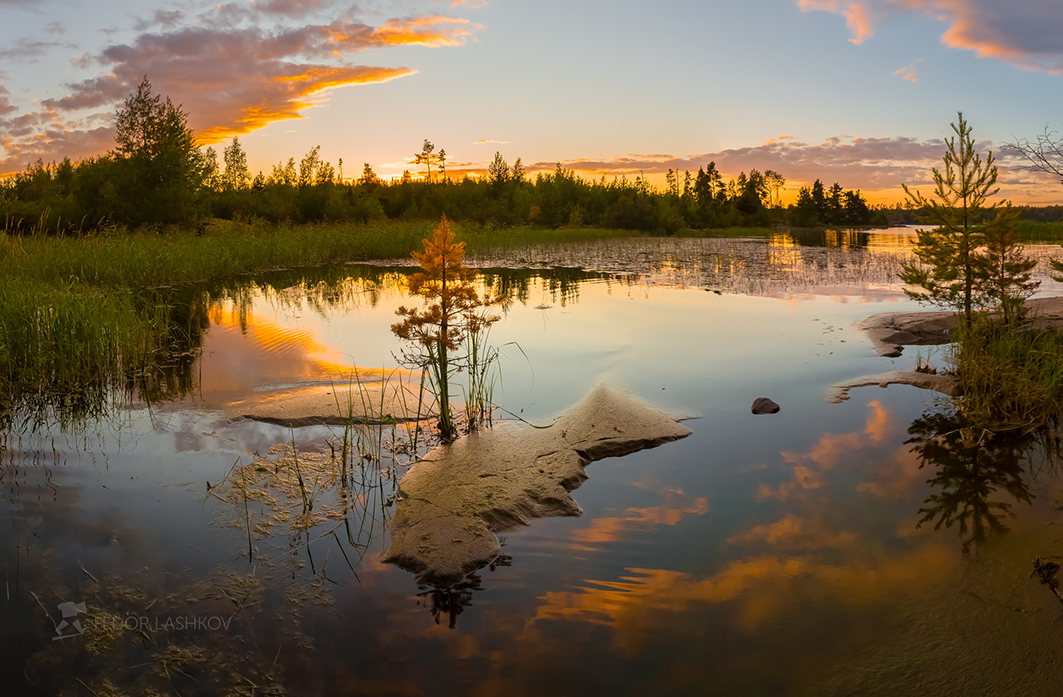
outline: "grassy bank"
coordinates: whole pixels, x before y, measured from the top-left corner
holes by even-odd
[[[1020,242],[1031,243],[1058,243],[1063,244],[1063,222],[1044,222],[1020,220],[1016,224],[1016,231]]]
[[[764,227],[729,227],[725,228],[687,229],[679,230],[674,236],[684,238],[729,238],[760,237],[769,236],[780,233],[779,229],[768,228]]]
[[[955,348],[956,369],[963,386],[962,408],[969,420],[990,429],[1035,428],[1058,422],[1063,401],[1063,334],[1056,330],[1009,329],[985,318],[978,318],[968,331],[962,328],[957,332]]]
[[[72,284],[118,288],[153,287],[220,280],[248,273],[275,268],[326,264],[345,261],[407,255],[421,237],[426,226],[414,224],[305,226],[289,228],[218,221],[208,226],[202,234],[191,231],[179,231],[161,235],[149,233],[121,233],[70,238],[35,236],[8,238],[5,263],[11,277],[51,284]]]
[[[569,242],[580,242],[621,238],[648,237],[640,231],[605,228],[563,228],[551,229],[535,227],[494,228],[488,227],[464,225],[460,223],[453,223],[457,240],[466,242],[468,251],[481,251],[486,249],[512,247],[535,244],[549,244]]]
[[[202,233],[181,230],[162,235],[153,233],[121,233],[70,238],[38,236],[0,236],[0,260],[9,279],[55,284],[79,284],[117,288],[154,287],[221,280],[272,269],[323,265],[342,262],[408,257],[433,227],[433,223],[328,224],[288,227],[263,224],[252,225],[221,220],[211,222]],[[490,228],[479,226],[456,225],[458,238],[467,242],[470,250],[524,244],[640,236],[632,231],[597,229]]]

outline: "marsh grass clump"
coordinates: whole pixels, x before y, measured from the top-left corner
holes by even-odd
[[[477,331],[470,331],[465,338],[464,346],[467,359],[466,372],[467,382],[465,394],[465,414],[466,422],[470,430],[475,430],[482,425],[491,425],[494,408],[494,388],[499,377],[498,365],[499,349],[489,343],[490,323],[485,321],[478,324]]]
[[[247,465],[239,458],[220,482],[207,487],[207,497],[225,503],[220,525],[242,529],[246,532],[248,560],[262,557],[256,552],[255,540],[266,540],[282,529],[305,551],[313,572],[324,582],[330,555],[358,579],[356,566],[374,541],[382,540],[398,493],[397,486],[406,467],[439,441],[422,428],[426,392],[423,375],[419,391],[400,370],[379,371],[359,369],[352,372],[346,390],[334,384],[332,391],[341,415],[346,407],[347,420],[322,443],[298,445],[294,428],[288,442],[272,446],[264,456],[257,453]],[[379,416],[372,422],[363,422],[365,413]],[[386,409],[396,410],[396,414],[385,413]],[[317,552],[324,546],[324,558]]]
[[[1058,423],[1063,402],[1063,333],[1056,330],[1009,327],[982,313],[976,313],[970,328],[959,327],[954,348],[955,368],[963,387],[962,408],[971,420],[995,429],[1029,428]]]
[[[222,526],[245,529],[249,545],[248,556],[254,556],[253,541],[271,537],[278,528],[289,530],[293,537],[304,537],[308,550],[311,542],[330,537],[329,550],[337,544],[353,569],[345,547],[356,549],[354,557],[359,558],[387,524],[387,510],[393,502],[402,465],[388,453],[394,442],[403,445],[407,436],[387,435],[414,424],[355,424],[343,434],[350,441],[342,448],[332,439],[326,442],[327,452],[300,449],[294,440],[273,446],[262,456],[256,455],[249,463],[237,462],[220,482],[209,487],[206,495],[228,505],[230,514],[222,520]],[[335,532],[341,527],[344,533],[343,540]],[[330,522],[335,524],[331,530],[325,529]]]
[[[149,403],[183,397],[195,388],[191,368],[197,358],[205,320],[205,307],[199,297],[177,301],[163,293],[136,294],[114,289],[82,286],[75,283],[46,284],[0,278],[0,403],[29,421],[56,421],[67,426],[108,413],[113,406],[138,399]]]
[[[0,399],[12,406],[35,404],[42,407],[50,404],[60,409],[80,406],[85,414],[98,413],[113,391],[125,392],[130,382],[136,380],[136,371],[155,353],[166,330],[167,318],[163,307],[146,312],[130,296],[99,289],[77,289],[67,285],[23,284],[0,280]]]

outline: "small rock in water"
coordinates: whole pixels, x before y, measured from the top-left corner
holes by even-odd
[[[761,397],[755,400],[752,405],[751,412],[756,415],[769,414],[774,414],[780,412],[780,406],[769,398]]]

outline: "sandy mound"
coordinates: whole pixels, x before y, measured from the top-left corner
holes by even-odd
[[[583,469],[591,462],[608,457],[620,456],[687,437],[692,432],[672,418],[606,386],[598,386],[548,428],[504,425],[434,449],[400,481],[400,497],[392,523],[392,543],[386,560],[418,575],[418,582],[440,586],[455,586],[474,571],[492,562],[501,550],[493,533],[529,523],[534,518],[553,516],[579,516],[583,512],[568,493],[588,478]]]

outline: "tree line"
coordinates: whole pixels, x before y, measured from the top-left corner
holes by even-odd
[[[320,157],[320,147],[313,148],[301,160],[290,159],[252,177],[242,143],[236,137],[220,151],[197,147],[185,112],[162,95],[154,94],[146,78],[117,111],[115,148],[106,154],[81,160],[47,164],[39,160],[24,171],[0,181],[0,215],[7,230],[72,234],[114,226],[134,227],[195,226],[208,218],[263,219],[274,223],[357,222],[448,218],[490,224],[515,225],[533,224],[551,228],[592,226],[670,233],[685,228],[786,225],[803,226],[859,226],[888,224],[885,210],[871,208],[858,190],[846,190],[836,183],[829,188],[819,181],[800,190],[796,203],[783,207],[781,200],[786,181],[778,172],[753,170],[726,181],[712,161],[694,173],[668,170],[664,190],[652,186],[645,177],[587,180],[558,164],[555,171],[529,176],[519,158],[511,165],[497,152],[484,177],[454,179],[446,174],[446,153],[427,140],[411,162],[424,170],[384,182],[367,162],[357,177],[344,176],[342,158],[335,167]]]

